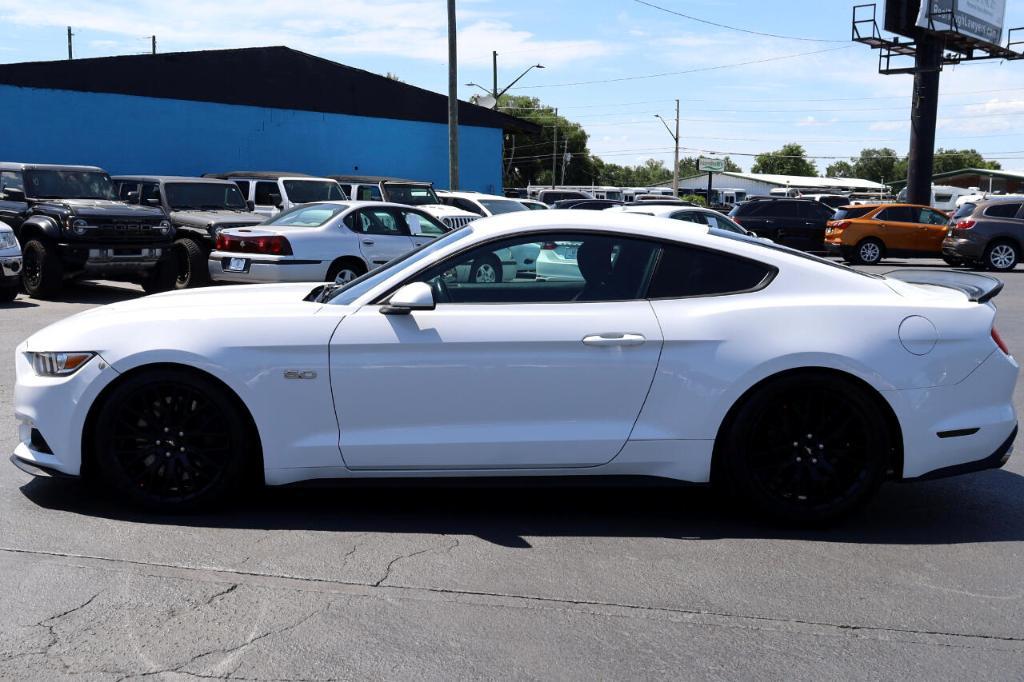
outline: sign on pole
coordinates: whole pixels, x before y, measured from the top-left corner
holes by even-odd
[[[1005,18],[1006,0],[922,0],[917,20],[917,26],[928,30],[943,31],[954,31],[993,44],[1001,44]]]
[[[698,168],[699,172],[724,172],[725,168],[725,161],[722,159],[714,159],[701,157],[698,161]]]

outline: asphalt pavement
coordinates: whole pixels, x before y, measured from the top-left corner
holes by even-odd
[[[808,532],[748,519],[706,489],[363,487],[267,490],[224,513],[181,517],[142,515],[74,481],[35,480],[0,460],[0,679],[229,679],[258,680],[533,678],[563,679],[688,678],[1024,679],[1024,456],[1016,455],[1004,469],[927,483],[886,485],[873,505],[835,528]],[[12,413],[13,349],[22,339],[48,324],[94,306],[143,294],[132,285],[81,284],[68,289],[64,302],[41,302],[21,297],[11,306],[0,305],[0,453],[10,453],[17,442]],[[1004,275],[997,325],[1011,348],[1024,356],[1024,269]],[[940,267],[940,261],[916,261],[910,266]],[[1018,387],[1016,405],[1024,409],[1024,389]],[[892,260],[872,271],[902,267]]]

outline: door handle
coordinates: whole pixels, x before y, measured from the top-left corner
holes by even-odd
[[[374,240],[370,239],[363,239],[362,242],[365,245],[374,245]]]
[[[604,333],[585,336],[582,340],[583,344],[591,346],[605,347],[612,346],[637,346],[645,343],[646,339],[643,335],[639,334],[623,333]]]

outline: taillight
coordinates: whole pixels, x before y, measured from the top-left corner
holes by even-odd
[[[965,230],[973,228],[976,224],[976,221],[971,219],[962,219],[955,224],[957,229]]]
[[[833,229],[842,230],[849,226],[849,222],[844,220],[836,221],[831,223],[831,227],[833,227]]]
[[[541,245],[541,250],[556,250],[558,245],[554,242],[546,242]]]
[[[998,332],[994,326],[991,331],[991,335],[993,340],[1003,353],[1010,357],[1011,354],[1005,342],[1001,336]]]
[[[220,233],[216,241],[216,250],[221,251],[275,255],[292,255],[293,251],[288,241],[285,237],[277,235],[269,236],[245,237],[234,235],[228,235]]]

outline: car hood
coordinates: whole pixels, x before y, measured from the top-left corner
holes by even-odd
[[[233,227],[252,225],[257,225],[267,220],[266,216],[253,213],[228,210],[182,210],[170,212],[171,221],[177,225],[205,227],[222,226],[229,225]]]
[[[477,219],[481,217],[477,214],[451,206],[442,204],[429,204],[425,205],[418,205],[414,207],[436,216],[441,217],[455,216],[470,217]]]
[[[77,215],[85,217],[90,216],[100,216],[104,217],[125,216],[139,218],[151,218],[158,219],[164,217],[165,213],[162,209],[153,207],[129,204],[120,201],[92,199],[61,199],[59,200],[46,200],[39,203],[60,206],[71,210]]]
[[[162,327],[198,324],[208,326],[212,324],[230,325],[233,318],[258,318],[272,324],[274,318],[294,315],[299,307],[314,315],[324,304],[304,301],[305,297],[320,283],[298,283],[233,286],[219,286],[162,293],[94,308],[64,319],[32,335],[27,341],[27,351],[89,350],[103,353],[106,349],[127,342],[134,343],[143,338],[146,345],[159,346]]]

